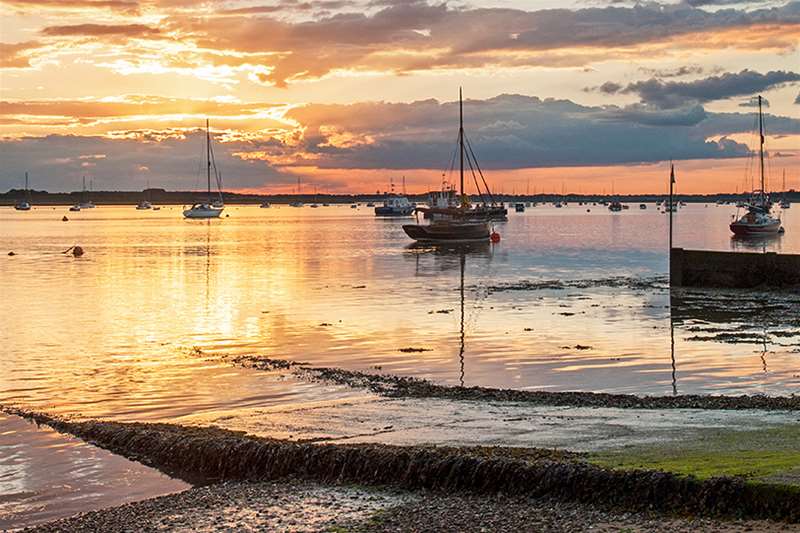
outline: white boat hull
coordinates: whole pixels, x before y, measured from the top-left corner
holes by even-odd
[[[216,208],[193,208],[182,211],[185,218],[196,219],[202,219],[219,218],[222,212],[222,209]]]

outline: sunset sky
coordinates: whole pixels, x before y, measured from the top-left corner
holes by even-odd
[[[766,120],[771,188],[779,190],[784,170],[790,186],[800,190],[800,1],[687,0],[679,2],[628,2],[624,0],[476,0],[461,2],[382,0],[239,0],[204,2],[193,0],[0,0],[0,191],[22,187],[24,171],[30,172],[32,188],[56,191],[79,190],[82,175],[93,181],[95,190],[139,190],[147,186],[186,190],[203,187],[198,171],[204,151],[201,128],[209,117],[226,190],[291,193],[300,177],[304,192],[374,192],[405,176],[409,193],[438,188],[454,151],[458,124],[457,89],[464,87],[466,132],[493,189],[506,192],[664,192],[670,159],[675,159],[680,192],[710,192],[750,188],[748,151],[755,146],[753,94],[767,98]]]

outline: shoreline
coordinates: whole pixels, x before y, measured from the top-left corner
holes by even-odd
[[[499,494],[539,498],[544,497],[634,512],[653,511],[681,515],[767,519],[800,523],[800,490],[793,485],[752,483],[737,477],[716,477],[705,479],[652,470],[619,470],[596,465],[584,460],[581,454],[532,448],[400,446],[369,444],[310,444],[259,437],[213,427],[188,427],[171,424],[126,423],[95,421],[74,422],[41,413],[3,407],[5,411],[73,435],[102,448],[184,479],[192,477],[209,481],[236,481],[263,482],[291,478],[325,484],[360,484],[376,487],[392,487],[415,491],[430,490],[439,493]]]
[[[234,365],[264,371],[285,370],[310,381],[326,382],[358,388],[364,388],[378,395],[391,398],[435,398],[461,400],[516,402],[537,405],[579,407],[609,407],[627,409],[678,409],[800,411],[800,396],[741,395],[737,396],[710,395],[640,396],[629,394],[621,394],[569,391],[565,392],[506,389],[474,386],[468,387],[440,385],[421,378],[399,376],[387,374],[376,374],[339,368],[311,366],[307,363],[250,355],[226,358]]]

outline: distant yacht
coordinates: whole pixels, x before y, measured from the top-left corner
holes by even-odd
[[[758,95],[758,122],[760,143],[759,148],[760,172],[760,190],[753,191],[750,201],[747,206],[747,213],[732,222],[729,227],[732,232],[738,236],[770,235],[781,233],[781,220],[771,215],[772,204],[765,189],[764,136],[762,109],[762,97]]]
[[[785,169],[783,172],[783,195],[782,199],[780,203],[780,207],[785,210],[790,208],[791,204],[786,196],[787,191],[786,184],[786,180]],[[27,188],[27,172],[26,174],[26,190]]]
[[[91,200],[89,195],[89,191],[87,191],[86,186],[86,180],[84,175],[83,180],[82,200],[78,206],[82,209],[88,209],[95,208],[95,204]]]
[[[619,212],[623,210],[623,205],[618,201],[613,201],[608,204],[608,209],[613,212]]]
[[[211,171],[213,158],[212,154],[211,145],[209,121],[207,119],[206,124],[206,159],[207,181],[207,201],[203,203],[195,203],[190,208],[183,211],[184,217],[192,219],[202,219],[219,218],[225,206],[214,206],[217,202],[221,203],[221,191],[219,192],[220,197],[216,202],[212,200],[211,185]],[[219,189],[219,181],[217,183]],[[215,167],[215,173],[217,172]]]
[[[520,212],[520,213],[525,211],[525,204],[523,203],[516,203],[514,207],[516,212]]]
[[[137,204],[136,209],[139,210],[148,210],[152,209],[152,205],[149,200],[149,184],[146,191],[145,191],[143,199]]]
[[[383,205],[375,207],[375,215],[380,216],[410,216],[414,211],[414,207],[404,196],[392,196],[384,200]]]
[[[19,211],[29,211],[31,208],[30,194],[28,178],[28,172],[25,172],[25,198],[15,203],[14,208]]]
[[[259,207],[263,209],[264,208],[271,208],[271,203],[269,202],[262,202]]]

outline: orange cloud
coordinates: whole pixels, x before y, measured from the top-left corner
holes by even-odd
[[[68,36],[91,37],[121,36],[142,38],[159,34],[161,30],[142,24],[78,24],[72,25],[48,26],[42,29],[41,33],[46,36]]]
[[[29,52],[38,48],[40,44],[34,41],[16,43],[4,43],[0,42],[0,68],[26,68],[31,66]]]

